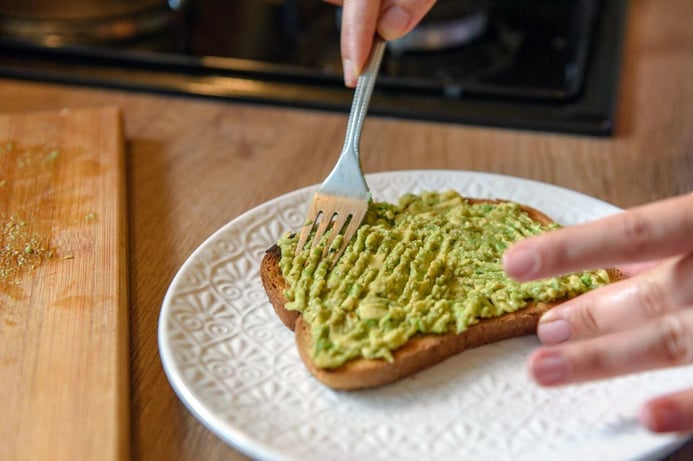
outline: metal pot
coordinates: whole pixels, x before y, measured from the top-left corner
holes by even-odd
[[[0,0],[0,37],[7,39],[26,41],[46,46],[54,46],[70,44],[90,44],[130,40],[136,37],[161,31],[172,24],[175,11],[182,9],[187,0],[21,0]]]
[[[414,30],[403,37],[388,44],[390,51],[396,54],[408,51],[423,51],[438,50],[462,45],[471,41],[483,33],[488,25],[488,9],[490,5],[490,0],[441,0],[435,4],[431,10]]]

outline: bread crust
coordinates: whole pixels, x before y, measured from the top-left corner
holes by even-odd
[[[517,311],[497,317],[481,320],[461,333],[418,335],[393,352],[394,361],[390,362],[380,359],[353,359],[338,367],[329,369],[317,367],[311,359],[312,339],[309,325],[303,321],[299,312],[287,310],[284,305],[287,301],[283,294],[287,287],[279,265],[282,250],[275,244],[266,251],[261,263],[261,278],[269,299],[277,315],[288,328],[294,331],[299,355],[309,371],[318,381],[331,388],[338,390],[354,390],[376,387],[391,383],[441,362],[465,350],[506,339],[535,333],[537,324],[542,314],[560,303],[533,303]],[[544,224],[553,223],[550,218],[536,209],[522,205],[522,209],[533,219]],[[609,269],[609,276],[612,281],[623,277],[617,270]],[[472,203],[499,203],[501,200],[467,199]]]

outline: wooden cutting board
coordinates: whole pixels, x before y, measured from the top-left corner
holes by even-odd
[[[0,262],[0,459],[43,460],[123,460],[129,456],[129,417],[128,338],[124,156],[120,113],[114,108],[0,115]]]

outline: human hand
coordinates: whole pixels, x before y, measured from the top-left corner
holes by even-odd
[[[598,267],[620,267],[631,277],[575,298],[547,312],[540,320],[537,333],[543,345],[530,356],[527,368],[540,385],[552,386],[608,377],[645,370],[693,363],[693,195],[689,194],[646,205],[587,224],[566,228],[521,241],[510,248],[504,256],[504,267],[508,275],[523,281],[574,271]],[[693,388],[653,399],[642,407],[639,416],[642,423],[655,432],[693,432]]]
[[[368,58],[376,31],[384,40],[394,40],[404,35],[415,27],[434,4],[436,0],[324,0],[330,3],[342,6],[341,35],[340,42],[345,84],[349,87],[354,87],[358,78]]]

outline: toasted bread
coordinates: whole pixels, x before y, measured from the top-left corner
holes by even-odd
[[[534,333],[540,316],[560,302],[546,303],[532,303],[519,310],[496,317],[480,320],[460,333],[418,335],[409,340],[406,344],[393,352],[393,360],[355,358],[335,368],[319,368],[311,358],[312,345],[311,328],[298,312],[285,309],[286,300],[284,293],[288,287],[280,269],[281,249],[275,244],[265,252],[261,265],[261,278],[268,297],[277,315],[286,326],[295,332],[297,346],[300,356],[308,370],[318,381],[331,388],[339,390],[352,390],[382,386],[419,372],[467,349],[510,338]],[[529,214],[531,218],[544,224],[552,223],[551,219],[536,209],[522,205],[523,210]],[[609,276],[612,281],[623,277],[617,270],[609,270]],[[499,201],[491,200],[467,199],[475,203],[481,202],[498,203]]]

